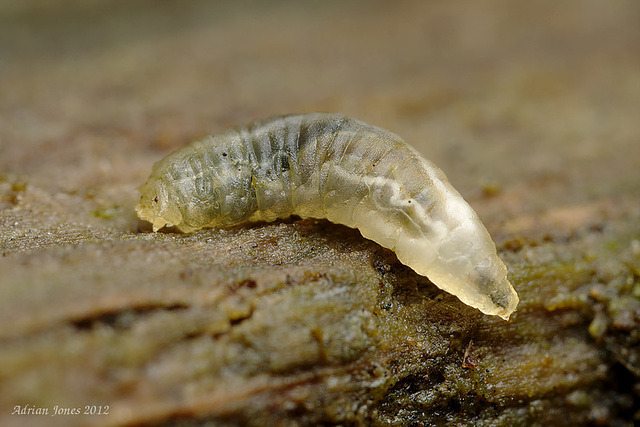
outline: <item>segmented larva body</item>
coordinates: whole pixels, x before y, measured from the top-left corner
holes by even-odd
[[[273,117],[194,142],[156,163],[149,179],[140,189],[142,196],[136,209],[140,218],[152,222],[154,232],[166,225],[188,232],[206,227],[224,227],[251,221],[270,221],[291,216],[322,218],[360,230],[362,235],[396,252],[398,259],[418,273],[428,277],[434,284],[484,313],[507,319],[517,306],[518,296],[508,280],[506,268],[497,255],[494,243],[476,214],[449,182],[442,171],[391,132],[339,114],[314,113]]]

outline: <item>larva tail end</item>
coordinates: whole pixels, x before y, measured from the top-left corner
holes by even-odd
[[[486,313],[496,315],[507,321],[508,321],[511,315],[516,309],[519,302],[519,298],[515,290],[509,281],[505,277],[502,282],[497,288],[502,291],[491,296],[491,301],[495,304],[496,310],[492,313]]]

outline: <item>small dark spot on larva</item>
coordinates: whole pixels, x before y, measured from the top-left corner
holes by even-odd
[[[224,151],[222,154],[223,157],[226,157],[227,155],[226,151],[225,153]]]
[[[158,197],[156,197],[158,196],[154,197],[154,202],[157,203],[158,203]]]
[[[281,168],[283,172],[284,172],[290,169],[289,159],[288,156],[283,156],[281,159]]]

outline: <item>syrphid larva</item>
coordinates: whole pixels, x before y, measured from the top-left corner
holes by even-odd
[[[148,180],[140,189],[142,197],[136,209],[139,217],[152,223],[154,232],[165,226],[174,226],[184,233],[207,227],[225,227],[252,221],[270,221],[295,215],[305,218],[325,218],[333,222],[359,229],[362,235],[395,252],[399,260],[441,288],[484,313],[508,319],[518,304],[518,296],[508,280],[506,268],[497,255],[494,243],[476,214],[449,182],[442,171],[391,132],[339,114],[314,113],[273,117],[194,142],[157,162]]]

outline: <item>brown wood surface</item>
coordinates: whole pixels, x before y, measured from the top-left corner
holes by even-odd
[[[416,1],[269,2],[14,0],[0,3],[0,424],[8,426],[221,425],[567,425],[631,423],[640,413],[640,2],[514,2],[506,0]],[[357,231],[325,221],[291,220],[186,235],[170,230],[155,233],[135,216],[136,188],[146,179],[154,162],[193,139],[272,114],[334,110],[392,130],[441,167],[482,218],[496,241],[522,303],[509,322],[479,314],[398,262],[393,253],[361,237]],[[52,414],[56,408],[109,410],[101,415]],[[15,410],[48,411],[48,415],[14,414]]]

